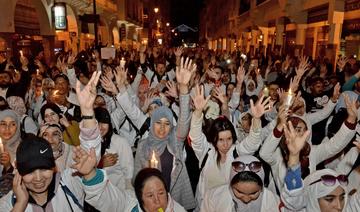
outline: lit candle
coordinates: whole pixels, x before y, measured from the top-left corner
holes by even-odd
[[[23,51],[21,49],[19,52],[21,57],[23,57]]]
[[[4,152],[4,148],[1,138],[0,139],[0,153],[3,153]]]
[[[291,106],[292,100],[294,96],[292,92],[291,87],[287,93],[286,97],[285,102],[286,107],[289,108]]]
[[[269,95],[269,89],[265,86],[263,90],[263,95],[266,97],[270,96]]]
[[[150,161],[150,168],[158,168],[158,162],[155,155],[155,151],[153,149],[152,157]]]
[[[36,75],[39,75],[39,69],[36,70]]]
[[[53,92],[53,96],[56,97],[58,92],[60,91],[58,90],[56,90]]]
[[[121,68],[125,68],[125,64],[126,62],[123,56],[120,61],[120,66]]]

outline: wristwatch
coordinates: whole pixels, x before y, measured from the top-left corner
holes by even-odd
[[[89,115],[91,116],[87,115],[82,115],[81,118],[84,119],[93,119],[94,117],[94,115]]]

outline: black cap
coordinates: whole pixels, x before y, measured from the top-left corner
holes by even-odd
[[[52,150],[51,146],[45,139],[34,136],[29,136],[22,140],[22,141],[19,145],[16,152],[16,164],[19,174],[23,176],[32,172],[37,169],[51,169],[55,167],[55,161]]]

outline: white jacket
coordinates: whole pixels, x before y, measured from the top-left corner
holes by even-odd
[[[101,211],[122,211],[121,207],[124,208],[130,196],[125,195],[125,193],[118,190],[110,183],[108,183],[108,179],[106,174],[103,170],[104,177],[103,181],[91,186],[87,186],[83,184],[81,178],[77,176],[72,175],[74,171],[73,169],[67,169],[61,174],[61,178],[60,182],[68,188],[74,196],[74,198],[63,190],[59,184],[55,189],[55,195],[50,201],[52,208],[54,212],[59,211],[57,212],[71,211],[71,207],[74,212],[80,212],[82,211],[79,206],[74,202],[78,201],[83,206],[84,199],[96,208]],[[0,211],[5,212],[11,211],[13,207],[13,203],[14,199],[13,195],[13,191],[10,191],[7,195],[0,199]],[[38,206],[28,203],[25,212],[31,212],[40,210],[42,209]],[[116,199],[112,198],[116,196]],[[37,210],[34,208],[38,208]]]
[[[108,176],[111,183],[121,189],[131,188],[131,180],[133,176],[134,168],[134,161],[131,148],[126,139],[121,137],[116,134],[112,134],[110,146],[106,151],[108,153],[118,153],[118,158],[117,162],[114,166],[108,167],[103,168],[107,173]]]
[[[232,212],[234,207],[234,203],[229,189],[229,185],[223,185],[210,190],[206,194],[204,200],[201,205],[201,212]],[[266,188],[263,188],[263,199],[261,205],[261,212],[279,212],[279,206],[280,202],[279,197]]]
[[[355,130],[351,130],[344,123],[338,131],[330,140],[327,136],[323,140],[320,145],[311,145],[311,150],[309,156],[309,165],[310,173],[315,171],[317,165],[325,160],[334,156],[344,148],[346,147],[351,140],[355,134]],[[261,148],[259,153],[261,158],[271,166],[272,172],[276,183],[280,190],[280,192],[283,188],[284,183],[284,179],[286,175],[287,170],[286,165],[281,153],[280,147],[278,146],[281,138],[276,138],[272,132],[271,135],[266,139]]]
[[[213,175],[212,171],[208,171],[214,168],[218,169],[216,160],[217,156],[217,153],[213,145],[208,142],[205,136],[202,131],[202,125],[203,115],[200,119],[193,115],[191,122],[191,126],[189,136],[191,140],[191,145],[199,162],[199,167],[200,167],[207,153],[208,155],[207,161],[200,174],[199,181],[197,187],[196,198],[199,206],[205,194],[208,190],[212,188],[207,186],[208,178]],[[230,175],[231,164],[234,158],[233,153],[235,148],[238,154],[238,155],[249,154],[254,154],[258,149],[261,143],[260,129],[255,129],[254,130],[252,126],[250,130],[249,136],[239,143],[234,143],[228,152],[226,162],[221,166],[225,169],[219,171],[224,177],[222,182],[218,182],[215,184],[221,185],[228,184]]]

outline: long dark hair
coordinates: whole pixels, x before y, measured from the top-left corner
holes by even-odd
[[[307,142],[306,141],[305,145],[300,152],[300,160],[302,173],[302,177],[306,177],[309,173],[309,159],[308,157],[310,153],[311,147],[309,143]],[[279,145],[281,152],[282,155],[287,165],[287,161],[289,160],[289,151],[287,147],[286,140],[285,136],[282,136]],[[292,122],[294,128],[296,128],[300,122],[304,123],[306,128],[305,130],[307,130],[308,129],[305,121],[298,117],[289,117],[287,121],[291,121],[291,124]]]
[[[236,141],[237,139],[236,133],[234,127],[229,119],[224,116],[221,116],[216,119],[213,122],[211,126],[209,132],[208,130],[209,135],[207,136],[208,140],[214,147],[218,154],[217,159],[217,164],[219,167],[220,163],[221,157],[218,150],[217,145],[217,143],[219,139],[219,134],[220,132],[229,130],[231,132],[232,136],[232,141],[233,145]]]
[[[167,193],[169,192],[164,179],[161,172],[157,169],[151,168],[144,168],[136,175],[134,183],[134,187],[136,196],[140,206],[143,211],[145,211],[143,206],[144,204],[143,200],[142,199],[143,189],[145,185],[145,184],[150,178],[155,177],[159,179],[163,184],[165,188]]]
[[[99,107],[94,109],[95,115],[96,120],[100,123],[104,123],[109,125],[108,130],[108,132],[103,136],[103,140],[101,143],[101,156],[105,154],[106,149],[109,148],[111,141],[111,140],[113,133],[113,128],[112,126],[110,113],[106,109]]]

